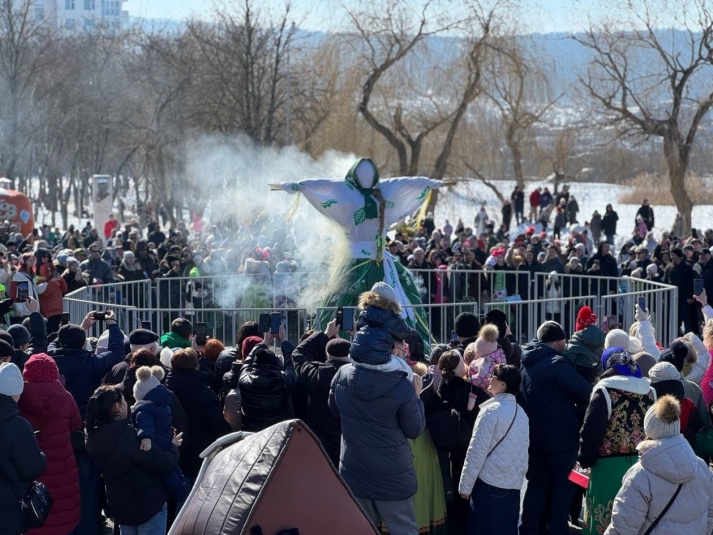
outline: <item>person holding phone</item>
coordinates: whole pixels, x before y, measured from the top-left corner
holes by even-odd
[[[13,281],[17,283],[26,283],[27,291],[27,296],[38,301],[38,294],[36,282],[35,264],[35,256],[31,253],[23,253],[18,263],[17,271],[13,277]],[[24,301],[15,303],[16,316],[28,317],[30,313]],[[11,296],[15,299],[17,296]]]

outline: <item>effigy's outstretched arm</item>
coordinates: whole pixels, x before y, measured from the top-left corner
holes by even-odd
[[[354,210],[354,202],[361,199],[360,195],[355,198],[354,192],[349,189],[343,180],[325,179],[306,179],[295,182],[275,183],[269,183],[271,191],[284,191],[290,194],[301,193],[308,202],[323,215],[343,226],[350,223],[351,214]]]

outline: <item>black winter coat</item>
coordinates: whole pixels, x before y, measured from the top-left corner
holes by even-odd
[[[541,452],[578,451],[579,433],[582,419],[590,398],[592,386],[577,373],[573,365],[552,348],[540,342],[533,342],[522,349],[522,368],[521,401],[530,421],[530,450]]]
[[[87,452],[101,474],[106,488],[108,503],[116,524],[132,526],[137,526],[146,522],[159,512],[168,499],[168,493],[161,481],[160,477],[169,473],[176,467],[179,457],[178,448],[173,444],[166,452],[157,447],[153,447],[148,451],[141,451],[139,438],[136,431],[130,424],[128,419],[112,421],[88,430],[86,444]]]
[[[328,359],[325,363],[319,360],[325,353],[326,345],[329,340],[323,332],[315,332],[297,346],[293,353],[293,357],[295,368],[298,378],[298,385],[302,387],[307,394],[307,406],[304,420],[321,441],[330,458],[335,466],[339,467],[339,460],[341,436],[341,422],[338,415],[333,415],[328,406],[329,396],[332,380],[342,366],[347,365],[347,360],[340,360]]]
[[[89,398],[100,384],[103,377],[117,364],[125,359],[124,348],[124,335],[116,324],[108,327],[110,333],[108,343],[108,350],[100,354],[95,354],[83,349],[62,349],[57,347],[56,342],[49,344],[48,353],[54,359],[65,382],[65,388],[74,398],[78,406],[82,419],[86,418],[86,408]]]
[[[172,369],[169,373],[166,380],[166,387],[176,395],[185,413],[188,427],[188,433],[181,447],[181,453],[180,466],[185,475],[193,479],[197,476],[201,465],[200,453],[217,439],[231,431],[230,425],[224,419],[218,399],[206,384],[205,375],[198,370],[182,369]]]
[[[0,395],[0,475],[0,535],[19,535],[26,531],[23,523],[18,496],[24,496],[32,483],[44,473],[47,465],[45,455],[41,452],[36,440],[30,423],[19,415],[17,404],[11,397]]]
[[[615,211],[605,212],[602,218],[602,229],[605,235],[612,235],[616,234],[617,225],[618,219],[618,215]]]
[[[219,383],[221,383],[225,374],[230,372],[232,365],[235,360],[241,360],[241,352],[240,348],[234,347],[226,347],[220,354],[215,364],[215,374]]]
[[[666,278],[665,283],[678,287],[678,298],[679,306],[687,306],[687,299],[692,298],[694,291],[694,285],[693,281],[696,276],[691,266],[686,262],[682,260],[678,265],[670,264],[666,271]]]
[[[290,342],[283,342],[283,346],[290,345],[289,351],[285,352],[283,347],[284,363],[284,368],[279,358],[267,353],[268,349],[264,343],[257,344],[242,364],[239,381],[239,386],[242,403],[242,428],[247,431],[260,431],[275,424],[293,418],[293,412],[291,396],[297,381],[297,377],[292,360],[292,348]]]

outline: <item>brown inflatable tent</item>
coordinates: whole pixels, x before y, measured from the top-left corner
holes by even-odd
[[[191,493],[168,535],[277,535],[281,533],[305,535],[369,535],[377,532],[330,461],[315,435],[298,419],[277,424],[261,432],[245,436],[238,432],[216,442],[203,455],[206,459]]]

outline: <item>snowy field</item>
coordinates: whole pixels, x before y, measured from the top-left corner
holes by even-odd
[[[489,218],[496,223],[496,231],[501,221],[501,203],[490,189],[479,181],[474,181],[457,184],[440,197],[435,217],[437,226],[442,228],[447,218],[455,228],[458,218],[462,217],[464,224],[472,227],[474,217],[484,201]],[[619,218],[617,229],[617,249],[622,242],[630,238],[634,227],[635,216],[640,204],[620,204],[618,198],[629,189],[625,186],[595,183],[569,183],[570,194],[575,196],[579,205],[578,221],[582,225],[591,219],[591,215],[596,210],[603,215],[607,204],[611,203]],[[657,241],[664,230],[671,231],[677,211],[675,206],[659,206],[653,205],[655,220],[654,234]],[[693,228],[702,229],[713,228],[713,205],[694,206],[692,217]],[[527,182],[525,194],[525,217],[529,216],[529,196],[534,188],[548,186],[553,193],[552,184],[545,181]],[[508,200],[515,185],[515,181],[500,181],[495,183]],[[513,212],[511,229],[515,229],[515,217]],[[554,213],[550,220],[550,226],[554,221]],[[527,224],[520,229],[524,232]]]

